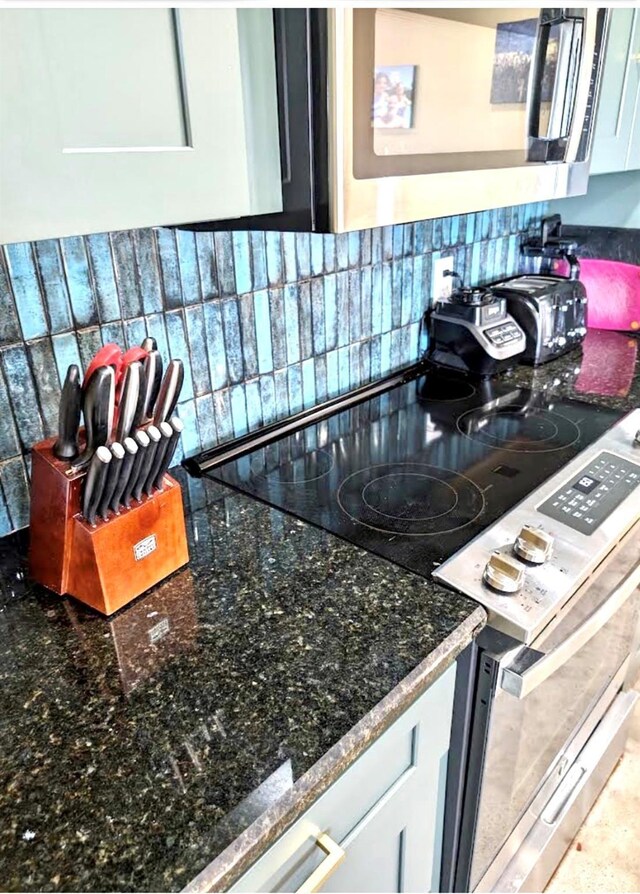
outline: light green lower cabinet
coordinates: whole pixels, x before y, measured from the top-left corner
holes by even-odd
[[[251,868],[230,890],[237,892],[292,892],[299,889],[308,890],[309,880],[317,882],[313,889],[328,892],[438,891],[442,840],[445,786],[456,668],[454,664],[361,756]],[[343,859],[336,865],[341,850],[345,852]]]

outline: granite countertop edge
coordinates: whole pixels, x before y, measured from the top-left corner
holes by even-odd
[[[182,890],[191,894],[228,890],[266,851],[337,779],[455,660],[486,624],[487,616],[482,606],[477,606],[469,616],[434,649],[370,711],[359,721],[308,770],[277,803],[267,810],[243,832],[193,879]]]

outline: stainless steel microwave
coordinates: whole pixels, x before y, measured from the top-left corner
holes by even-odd
[[[278,98],[283,202],[283,213],[196,225],[192,228],[262,228],[341,232],[585,193],[608,10],[585,6],[578,8],[387,8],[273,9]]]

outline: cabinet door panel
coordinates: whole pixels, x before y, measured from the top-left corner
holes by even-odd
[[[594,174],[607,173],[640,167],[640,158],[632,159],[631,153],[634,122],[640,115],[638,108],[640,97],[640,10],[636,8],[620,8],[612,10],[600,95],[590,171]]]
[[[238,27],[239,12],[233,9],[13,9],[0,11],[0,203],[2,207],[0,242],[5,242],[279,211],[281,206],[274,54],[259,53],[263,108],[259,109],[264,153],[260,157],[252,149],[251,123],[257,114],[244,80],[256,81],[256,71],[246,72],[249,58],[255,67],[254,54],[242,42],[257,31],[263,43],[274,45],[270,9],[242,11],[242,16],[255,16],[255,28]],[[261,190],[251,185],[258,178]]]

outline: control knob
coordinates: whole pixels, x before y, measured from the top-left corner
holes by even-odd
[[[634,445],[636,446],[640,446],[640,430],[638,430],[635,435],[634,440]]]
[[[485,568],[483,576],[484,582],[497,591],[506,594],[516,593],[520,590],[524,582],[525,572],[524,568],[509,556],[495,550],[491,555]]]
[[[528,525],[524,525],[520,531],[514,545],[514,551],[521,558],[531,563],[540,564],[544,563],[550,554],[553,543],[553,537],[541,528]]]

